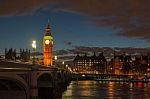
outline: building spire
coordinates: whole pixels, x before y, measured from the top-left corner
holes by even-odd
[[[49,36],[52,35],[51,31],[50,20],[48,18],[48,22],[45,30],[45,36]]]
[[[48,19],[48,25],[50,22],[49,17]]]
[[[47,29],[50,29],[50,20],[48,19]]]

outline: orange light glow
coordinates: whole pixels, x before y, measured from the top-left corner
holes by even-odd
[[[52,66],[53,64],[53,55],[52,51],[53,49],[53,45],[52,41],[53,43],[53,38],[50,30],[49,23],[45,32],[45,34],[43,38],[43,49],[44,61],[44,65],[48,66]]]

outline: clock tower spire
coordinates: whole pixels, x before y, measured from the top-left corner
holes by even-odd
[[[48,21],[48,24],[45,30],[44,36],[43,39],[43,51],[44,61],[44,65],[48,66],[52,66],[53,64],[53,37],[51,31],[50,23]]]

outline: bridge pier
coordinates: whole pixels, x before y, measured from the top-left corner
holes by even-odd
[[[53,89],[54,97],[57,98],[61,98],[62,97],[62,93],[66,90],[68,85],[69,85],[71,81],[71,77],[69,80],[69,76],[70,77],[68,73],[63,71],[57,71],[56,74],[54,81],[54,91]]]
[[[36,99],[38,97],[38,93],[37,80],[37,72],[36,71],[32,71],[30,75],[30,98],[32,99]]]

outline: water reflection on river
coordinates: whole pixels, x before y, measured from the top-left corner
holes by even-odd
[[[150,99],[150,83],[140,83],[142,82],[134,83],[124,83],[110,82],[106,82],[88,81],[72,81],[72,83],[68,86],[67,90],[63,93],[62,98],[63,99]]]

